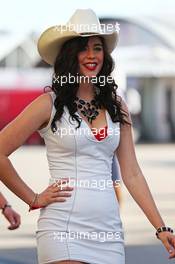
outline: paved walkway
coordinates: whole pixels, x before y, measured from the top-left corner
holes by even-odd
[[[158,207],[167,224],[175,228],[174,215],[175,217],[175,194],[174,190],[175,182],[175,145],[137,145],[136,151],[139,163],[150,187]],[[154,236],[154,230],[146,218],[131,197],[125,187],[123,187],[123,204],[121,210],[121,215],[125,231],[126,251],[126,264],[167,264],[175,261],[168,261],[167,254],[164,248]],[[37,263],[36,258],[36,250],[35,233],[38,211],[28,213],[28,209],[26,205],[0,184],[1,191],[7,196],[10,203],[14,205],[15,209],[19,211],[22,217],[22,224],[20,229],[13,231],[6,230],[6,223],[2,217],[0,219],[0,264],[33,264]],[[44,147],[22,147],[10,157],[15,167],[20,175],[35,191],[39,192],[44,189],[47,184],[49,175]]]
[[[174,263],[172,260],[170,261],[167,260],[167,255],[165,251],[166,250],[162,250],[162,247],[157,245],[149,245],[143,246],[145,245],[142,245],[138,246],[127,246],[126,249],[126,264],[163,264]],[[0,264],[37,264],[36,248],[20,248],[18,249],[6,249],[0,252],[1,257],[0,258]],[[118,264],[116,263],[114,262],[114,264]]]

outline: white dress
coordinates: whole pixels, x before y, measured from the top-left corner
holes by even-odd
[[[106,110],[106,116],[108,128],[108,133],[107,137],[100,141],[97,140],[85,121],[82,121],[80,128],[76,132],[75,128],[78,124],[76,120],[72,121],[67,107],[64,107],[64,112],[61,121],[57,121],[58,131],[54,134],[51,130],[51,122],[55,114],[55,107],[53,106],[50,121],[48,126],[38,131],[44,139],[47,151],[47,157],[49,166],[50,176],[49,184],[56,182],[59,178],[70,177],[72,186],[74,186],[71,197],[66,198],[65,202],[59,202],[53,203],[44,208],[40,209],[40,215],[38,221],[38,228],[36,232],[38,253],[38,262],[41,264],[64,260],[75,260],[92,264],[125,264],[124,239],[123,230],[119,212],[119,207],[111,179],[112,158],[119,143],[120,135],[120,127],[119,123],[113,123],[108,112]],[[50,91],[50,93],[54,102],[55,94]]]

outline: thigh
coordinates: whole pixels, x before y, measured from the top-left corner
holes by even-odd
[[[70,260],[64,260],[66,261],[61,261],[50,263],[53,264],[90,264],[88,263],[82,262]]]

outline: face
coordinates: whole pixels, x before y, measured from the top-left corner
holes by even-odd
[[[80,51],[78,55],[79,69],[79,73],[84,76],[92,77],[97,75],[100,71],[103,65],[104,55],[102,42],[100,38],[94,36],[89,38],[87,45],[84,49],[85,50]]]

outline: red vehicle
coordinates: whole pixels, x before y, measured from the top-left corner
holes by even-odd
[[[14,89],[1,88],[0,91],[0,129],[1,129],[5,126],[17,116],[28,104],[41,94],[44,93],[42,89],[35,88],[37,89],[32,88],[32,90],[30,89]],[[43,140],[36,131],[30,137],[25,143],[26,144],[32,145],[43,144]]]

